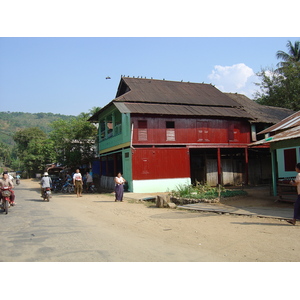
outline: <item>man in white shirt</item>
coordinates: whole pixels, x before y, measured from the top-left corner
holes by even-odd
[[[73,183],[75,187],[75,191],[77,195],[77,197],[82,197],[82,184],[83,186],[82,176],[79,169],[77,169],[73,176]]]

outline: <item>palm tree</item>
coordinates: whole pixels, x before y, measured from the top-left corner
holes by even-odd
[[[291,41],[288,41],[287,45],[286,45],[288,49],[288,53],[285,52],[280,50],[278,52],[277,50],[276,57],[277,59],[281,59],[283,61],[276,64],[280,67],[285,67],[289,65],[289,64],[293,64],[300,61],[300,41],[295,41],[295,42],[294,46]]]

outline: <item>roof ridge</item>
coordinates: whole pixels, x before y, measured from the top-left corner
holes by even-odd
[[[212,107],[224,107],[241,108],[245,109],[244,108],[243,106],[238,104],[238,102],[236,106],[229,105],[213,104],[207,104],[191,103],[193,104],[186,103],[168,102],[154,102],[131,100],[118,100],[117,98],[123,97],[122,96],[122,95],[111,101],[116,102],[121,102],[135,104],[141,104],[139,103],[146,104],[151,104],[155,105],[159,104],[176,105],[180,106],[185,105],[193,106]]]
[[[186,81],[180,80],[182,81],[174,80],[158,79],[154,78],[150,77],[152,78],[144,78],[140,77],[142,78],[136,77],[129,77],[125,76],[127,77],[122,77],[122,79],[131,79],[146,80],[150,80],[164,82],[169,82],[182,83],[197,84],[210,85],[214,86],[214,85],[210,83],[206,83],[202,82],[203,83],[196,82]]]

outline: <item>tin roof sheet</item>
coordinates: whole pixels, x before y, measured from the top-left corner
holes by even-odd
[[[252,146],[253,146],[261,144],[276,142],[284,140],[299,138],[300,138],[300,125],[297,126],[289,129],[288,129],[282,132],[276,134],[272,136],[256,142],[255,142],[249,145]]]
[[[241,108],[231,107],[223,107],[205,106],[187,105],[165,104],[138,103],[115,102],[114,101],[114,105],[118,108],[121,113],[128,113],[151,114],[171,115],[192,116],[201,116],[224,117],[246,118],[248,119],[252,117]]]
[[[210,106],[220,106],[235,107],[240,106],[238,103],[223,93],[213,86],[208,84],[184,82],[161,80],[134,78],[122,77],[115,100],[113,101],[130,102],[159,103],[203,105]]]
[[[300,125],[300,111],[298,111],[275,124],[276,125],[271,126],[264,130],[258,133],[258,134],[262,134],[279,131],[285,130],[290,128],[295,127]]]
[[[253,118],[252,123],[267,123],[274,124],[281,121],[295,112],[289,109],[278,107],[268,106],[259,104],[253,100],[250,99],[246,96],[241,94],[235,93],[224,93],[234,100],[240,104]]]

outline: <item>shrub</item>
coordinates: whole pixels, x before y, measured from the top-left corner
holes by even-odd
[[[214,199],[220,197],[218,196],[225,197],[231,197],[239,195],[245,195],[248,193],[242,190],[232,190],[226,189],[222,186],[218,187],[212,187],[207,184],[202,185],[198,182],[197,181],[196,185],[187,185],[181,184],[176,186],[176,189],[171,191],[171,197],[179,198],[200,199]]]

